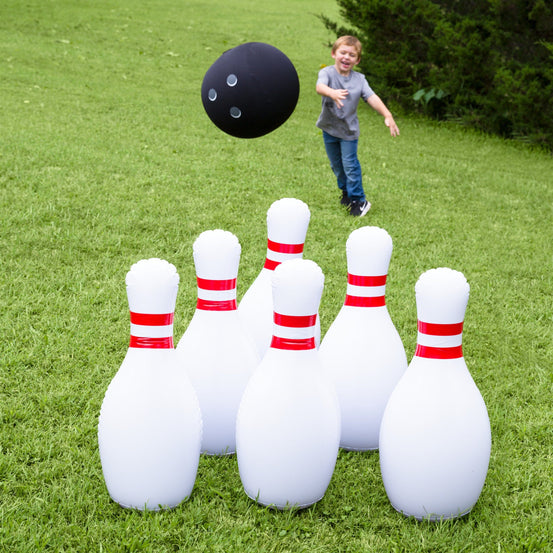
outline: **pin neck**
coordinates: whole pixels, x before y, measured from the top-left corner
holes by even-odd
[[[271,347],[276,349],[293,351],[310,350],[315,349],[314,329],[317,321],[317,314],[304,316],[297,316],[280,314],[276,312],[274,314],[274,332],[271,343]]]
[[[302,256],[304,248],[304,243],[292,244],[279,243],[268,239],[266,261],[265,259],[264,269],[273,270],[285,260]]]
[[[347,287],[347,291],[344,305],[356,307],[382,307],[386,305],[385,296],[385,288],[387,275],[378,275],[374,276],[356,275],[348,273]]]
[[[204,279],[197,276],[198,296],[196,308],[200,310],[209,311],[233,311],[237,309],[236,292],[236,287],[237,279]]]
[[[155,314],[141,313],[130,311],[131,333],[129,347],[133,348],[156,349],[171,349],[174,347],[173,338],[173,323],[174,313]]]
[[[463,357],[462,344],[462,340],[463,322],[446,324],[424,322],[419,320],[418,323],[418,331],[417,346],[415,356],[430,359],[457,359]]]
[[[133,348],[154,349],[173,349],[174,347],[173,337],[156,338],[140,337],[131,335],[130,340],[129,347]]]
[[[273,336],[270,346],[271,348],[283,350],[296,351],[310,350],[315,349],[315,341],[314,337],[302,339],[283,338],[277,336]]]

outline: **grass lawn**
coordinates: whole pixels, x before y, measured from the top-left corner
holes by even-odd
[[[2,0],[0,7],[0,307],[0,552],[66,551],[331,552],[514,552],[549,551],[553,542],[553,287],[552,270],[553,160],[551,155],[458,128],[398,115],[401,137],[392,140],[380,117],[366,106],[361,111],[360,155],[366,192],[374,207],[364,219],[354,219],[342,211],[316,122],[321,103],[313,88],[320,65],[333,63],[326,43],[332,38],[315,14],[339,15],[333,0],[206,0],[202,2],[167,0]],[[174,510],[157,513],[126,511],[111,501],[103,481],[97,443],[97,421],[104,392],[121,363],[128,345],[129,323],[124,278],[131,265],[142,258],[161,257],[175,264],[181,277],[175,320],[175,339],[179,340],[195,309],[196,287],[191,244],[203,230],[221,228],[235,233],[243,246],[237,291],[240,298],[262,267],[266,249],[266,212],[273,200],[294,196],[309,204],[311,215],[304,256],[319,263],[326,277],[320,312],[323,335],[340,308],[345,294],[345,242],[351,230],[367,224],[385,228],[395,241],[386,293],[388,308],[411,359],[416,344],[415,282],[424,270],[445,265],[463,272],[472,286],[463,335],[467,365],[486,402],[492,426],[492,452],[486,484],[473,512],[458,521],[422,524],[397,514],[386,499],[377,454],[341,453],[327,494],[318,504],[302,512],[278,512],[258,507],[242,491],[235,458],[201,458],[194,494]],[[223,51],[248,40],[267,42],[284,51],[296,66],[302,86],[298,106],[286,125],[255,141],[231,138],[217,129],[204,113],[199,93],[203,75]]]

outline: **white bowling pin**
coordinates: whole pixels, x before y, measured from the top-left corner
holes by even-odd
[[[323,339],[319,351],[324,365],[335,385],[341,408],[341,447],[348,450],[369,450],[378,448],[379,431],[383,412],[391,392],[407,368],[407,360],[403,344],[387,310],[385,299],[385,287],[392,249],[392,239],[384,229],[368,226],[353,230],[346,243],[348,274],[345,302]]]
[[[236,287],[241,248],[237,237],[228,231],[211,230],[201,233],[193,245],[193,256],[196,269],[198,292],[197,307],[188,327],[177,345],[177,352],[181,365],[187,372],[198,395],[203,421],[202,453],[218,455],[235,453],[235,441],[236,416],[240,400],[248,380],[260,361],[254,342],[247,332],[237,314]]]
[[[112,499],[124,507],[153,510],[175,506],[191,494],[194,485],[199,461],[202,425],[199,403],[192,385],[183,370],[179,366],[173,344],[173,320],[179,277],[174,266],[160,259],[147,259],[134,264],[126,277],[127,292],[130,310],[131,331],[130,344],[121,366],[107,389],[101,408],[98,427],[99,452],[106,485]]]
[[[304,508],[322,499],[332,477],[339,445],[340,417],[338,401],[330,379],[324,374],[314,339],[315,323],[325,277],[315,262],[299,259],[283,262],[275,269],[273,277],[274,305],[274,331],[270,347],[248,384],[241,402],[237,422],[237,457],[240,475],[246,494],[261,504],[282,509],[292,507]]]
[[[491,436],[489,420],[485,403],[467,368],[462,351],[462,328],[470,288],[462,273],[445,268],[429,270],[420,277],[415,287],[418,319],[418,333],[416,353],[407,370],[392,393],[384,413],[380,433],[380,462],[384,486],[394,508],[407,516],[435,520],[459,517],[469,512],[477,501],[485,481],[491,451]]]
[[[303,201],[292,198],[284,198],[274,202],[270,207],[267,213],[267,230],[268,240],[266,257],[264,265],[257,277],[243,296],[238,307],[238,313],[255,342],[260,356],[264,355],[271,342],[273,326],[273,303],[271,285],[271,280],[274,269],[283,261],[296,258],[302,258],[305,240],[310,218],[310,212],[308,207]],[[318,318],[315,333],[316,345],[320,343],[320,322]]]

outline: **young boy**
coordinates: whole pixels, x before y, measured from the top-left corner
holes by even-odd
[[[364,216],[370,208],[370,203],[366,199],[362,183],[361,167],[357,155],[359,132],[359,123],[357,115],[357,108],[360,98],[367,102],[373,109],[383,116],[385,125],[389,127],[392,138],[399,135],[399,130],[389,110],[370,87],[364,75],[352,69],[360,62],[362,46],[359,40],[352,36],[341,36],[333,45],[331,54],[335,62],[333,66],[324,67],[319,73],[316,88],[317,93],[322,96],[322,111],[316,124],[322,131],[326,151],[332,169],[337,179],[337,183],[342,193],[341,204],[348,206],[352,216]]]

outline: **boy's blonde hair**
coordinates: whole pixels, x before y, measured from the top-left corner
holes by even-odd
[[[362,45],[358,38],[349,35],[345,35],[338,38],[335,42],[332,47],[332,53],[334,54],[340,46],[344,44],[354,47],[356,51],[359,59],[361,57],[362,49]]]

